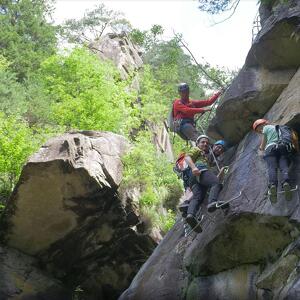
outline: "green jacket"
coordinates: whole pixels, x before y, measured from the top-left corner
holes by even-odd
[[[209,168],[210,164],[209,161],[208,154],[207,154],[202,150],[197,147],[192,147],[190,151],[186,153],[186,156],[190,156],[192,160],[195,164],[196,165],[201,167],[202,168]]]

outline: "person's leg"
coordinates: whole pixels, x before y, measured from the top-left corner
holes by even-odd
[[[289,154],[286,149],[281,149],[283,150],[279,150],[279,160],[278,158],[279,167],[281,174],[281,183],[288,182],[289,184],[289,160],[288,156]]]
[[[200,184],[194,184],[191,188],[193,195],[190,200],[187,212],[188,215],[191,214],[194,216],[196,216],[196,214],[204,197],[203,198],[204,191]]]
[[[204,195],[205,189],[205,187],[203,187],[199,184],[194,184],[191,189],[192,189],[193,195],[190,201],[187,213],[186,221],[190,226],[191,228],[197,232],[201,232],[203,230],[202,229],[196,216],[201,203],[203,201],[205,194]]]
[[[271,153],[264,157],[264,158],[267,163],[268,171],[269,183],[269,187],[273,185],[277,186],[278,184],[277,173],[278,161],[276,155],[273,153]]]
[[[180,133],[186,137],[186,139],[194,141],[196,141],[196,140],[200,134],[196,129],[191,123],[186,123],[180,126]]]
[[[216,206],[217,202],[221,205],[224,204],[224,201],[218,201],[218,198],[219,194],[223,187],[218,178],[215,174],[208,170],[208,171],[203,172],[200,177],[200,183],[205,186],[210,188],[210,190],[208,200],[208,205],[207,207],[209,212],[212,212],[218,208]]]
[[[217,200],[219,193],[220,192],[222,188],[222,184],[219,181],[218,177],[213,173],[209,170],[203,172],[200,177],[200,184],[210,188],[209,196],[208,199],[208,203],[210,203]]]
[[[289,158],[289,154],[286,148],[284,149],[280,149],[279,154],[279,165],[281,176],[281,184],[284,191],[286,200],[290,200],[292,199],[292,195],[290,183],[289,172],[289,162],[290,164]]]

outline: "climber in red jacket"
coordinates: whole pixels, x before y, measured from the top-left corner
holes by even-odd
[[[178,87],[178,91],[180,95],[180,99],[175,99],[173,106],[173,115],[176,131],[183,139],[188,140],[196,141],[197,137],[201,134],[196,130],[195,125],[194,116],[197,114],[206,112],[211,110],[211,108],[202,108],[208,106],[214,103],[218,98],[222,92],[218,92],[208,99],[206,100],[191,100],[189,97],[189,87],[187,83],[181,83]]]

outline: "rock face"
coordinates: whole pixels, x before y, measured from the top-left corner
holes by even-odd
[[[288,83],[297,70],[300,64],[300,40],[299,36],[300,20],[300,5],[299,1],[289,1],[289,5],[285,4],[277,4],[274,0],[273,7],[269,6],[270,14],[268,18],[264,20],[262,29],[258,34],[247,56],[246,61],[244,66],[225,94],[217,110],[216,115],[209,127],[208,133],[215,138],[223,137],[232,144],[238,144],[249,130],[254,119],[266,114]]]
[[[93,43],[92,48],[98,50],[96,53],[103,59],[111,59],[115,64],[120,71],[122,79],[126,79],[132,71],[138,70],[143,64],[140,54],[136,46],[124,35],[108,34],[100,38],[99,42]]]
[[[13,193],[6,208],[2,221],[1,228],[6,228],[2,239],[10,246],[38,258],[41,265],[57,278],[72,287],[80,286],[87,299],[115,299],[122,290],[126,288],[141,264],[151,252],[155,246],[155,242],[147,235],[137,232],[135,225],[139,224],[139,219],[130,204],[122,202],[118,194],[118,189],[122,176],[122,166],[120,157],[128,148],[128,144],[124,138],[118,135],[110,133],[90,132],[74,132],[49,140],[29,161],[23,170],[18,184]]]
[[[255,53],[256,61],[250,62],[250,58],[226,93],[218,109],[217,114],[210,127],[210,133],[218,137],[223,137],[235,145],[231,150],[236,152],[229,162],[229,171],[219,198],[226,201],[232,200],[228,211],[219,210],[209,215],[206,209],[206,200],[201,207],[203,232],[200,234],[192,233],[185,238],[184,234],[183,221],[179,216],[176,224],[160,244],[136,276],[130,286],[121,296],[119,300],[158,299],[184,299],[188,300],[201,299],[213,300],[218,299],[287,299],[294,300],[299,299],[300,289],[299,263],[300,259],[300,189],[296,190],[291,201],[287,202],[282,194],[278,194],[278,203],[271,205],[267,195],[267,172],[265,160],[258,155],[259,136],[250,130],[253,119],[265,117],[280,124],[288,124],[300,132],[300,73],[299,64],[294,58],[294,51],[291,58],[287,50],[280,53],[287,57],[272,68],[272,53],[277,53],[281,47],[275,44],[261,52],[269,31],[264,27],[258,37],[255,45],[251,48],[248,57]],[[267,27],[272,22],[273,29],[281,28],[283,20],[296,28],[300,23],[295,15],[295,6],[286,8],[286,17],[282,16],[278,19],[264,20]],[[290,171],[292,186],[300,186],[300,152],[293,157]],[[278,30],[276,39],[280,40],[283,31]],[[292,47],[298,47],[297,43],[291,42]],[[270,55],[268,63],[264,57]],[[287,63],[287,68],[280,68]]]
[[[21,253],[16,250],[5,247],[0,247],[0,300],[13,299],[26,299],[30,300],[47,299],[65,300],[72,299],[71,292],[64,288],[60,282],[51,278],[42,272],[36,267],[37,263],[37,260],[33,258]]]

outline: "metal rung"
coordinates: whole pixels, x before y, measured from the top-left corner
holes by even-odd
[[[294,192],[298,190],[298,185],[296,185],[294,189],[290,189],[290,192]],[[282,191],[278,192],[278,194],[282,194],[286,192],[285,191]],[[268,195],[270,195],[269,192],[268,190]]]
[[[218,208],[222,207],[231,202],[237,199],[242,195],[242,191],[240,191],[238,195],[225,202],[220,205],[219,205],[217,201],[216,207]]]

